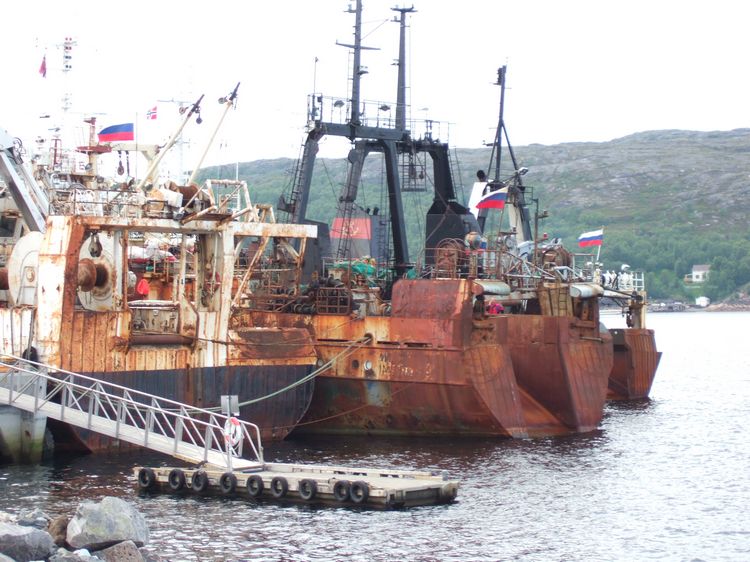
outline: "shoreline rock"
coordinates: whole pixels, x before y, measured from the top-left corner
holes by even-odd
[[[23,511],[17,516],[0,511],[0,561],[25,562],[42,560],[52,562],[142,562],[148,558],[138,549],[149,542],[149,531],[144,517],[133,505],[119,498],[107,496],[98,502],[88,501],[80,503],[72,517],[61,515],[53,519],[38,508],[28,511]]]

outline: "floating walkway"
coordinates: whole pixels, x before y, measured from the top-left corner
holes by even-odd
[[[190,493],[289,501],[307,503],[362,506],[385,509],[439,504],[452,502],[457,496],[459,482],[431,472],[420,472],[311,465],[283,464],[268,463],[258,470],[224,470],[216,467],[206,466],[202,468],[136,467],[134,473],[139,487],[143,490],[177,493]]]

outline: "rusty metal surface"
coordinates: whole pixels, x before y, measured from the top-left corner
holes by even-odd
[[[261,427],[263,439],[283,439],[307,410],[312,392],[313,381],[293,386],[314,369],[317,357],[310,332],[301,328],[254,329],[252,319],[242,319],[251,312],[239,310],[232,316],[227,306],[208,301],[199,310],[191,303],[148,299],[129,307],[113,299],[107,310],[83,310],[78,303],[78,289],[91,287],[94,272],[85,259],[79,259],[79,253],[91,225],[112,231],[134,225],[129,219],[113,217],[51,217],[44,250],[40,255],[40,271],[44,272],[38,318],[41,352],[47,363],[188,404],[210,408],[219,407],[221,394],[237,394],[241,403],[274,397],[241,407],[241,414]],[[283,225],[232,224],[218,228],[229,232],[222,240],[224,256],[233,254],[233,230],[284,233]],[[81,431],[73,431],[75,438],[88,448],[94,450],[118,445],[107,438]],[[138,222],[137,229],[175,232],[175,220],[145,219]],[[172,280],[163,280],[155,272],[148,277],[152,291],[167,291],[171,300]],[[227,304],[231,285],[225,284],[218,288],[215,301]],[[217,226],[195,221],[182,229],[192,232],[203,227],[217,231]],[[222,278],[231,277],[231,260],[222,271]],[[312,233],[308,227],[292,231],[303,236]],[[231,325],[241,326],[239,330],[227,331],[231,316]],[[115,253],[125,262],[125,252]]]
[[[614,400],[644,399],[648,397],[652,386],[661,356],[661,352],[657,351],[655,339],[653,330],[645,329],[626,328],[611,330],[614,346],[614,362],[608,383],[608,398]]]
[[[585,432],[595,430],[601,420],[605,400],[607,376],[612,366],[612,344],[607,334],[603,334],[601,341],[591,338],[591,327],[585,323],[582,327],[570,317],[552,317],[525,315],[510,315],[499,319],[508,321],[509,344],[518,383],[536,403],[557,419],[562,428],[572,432]],[[540,421],[545,424],[550,423],[548,419]]]
[[[398,299],[394,290],[393,316],[357,318],[342,315],[311,318],[321,358],[327,360],[345,351],[350,342],[366,335],[372,336],[371,342],[358,348],[319,377],[311,405],[297,433],[425,434],[486,435],[508,436],[547,435],[593,431],[601,421],[609,372],[612,365],[612,342],[607,332],[600,334],[598,323],[564,316],[510,315],[477,321],[472,316],[468,284],[450,280],[446,282],[404,283]]]
[[[233,344],[229,347],[228,364],[232,365],[243,364],[257,364],[261,362],[265,364],[294,365],[313,365],[318,359],[310,331],[300,328],[294,328],[248,327],[235,330],[231,330],[228,335],[229,340]]]

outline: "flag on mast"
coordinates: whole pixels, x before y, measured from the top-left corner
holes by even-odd
[[[41,63],[39,70],[39,75],[40,73],[43,78],[46,78],[47,67],[46,64],[46,54],[45,54]]]
[[[485,195],[477,202],[476,207],[478,209],[504,209],[508,191],[508,187],[490,192]]]
[[[134,123],[125,123],[123,124],[115,125],[104,128],[98,134],[99,142],[130,141],[134,140]]]
[[[578,243],[580,247],[584,247],[601,246],[603,241],[603,228],[596,230],[582,233],[578,238]]]

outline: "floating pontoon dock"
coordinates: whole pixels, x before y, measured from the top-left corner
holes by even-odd
[[[383,509],[437,504],[451,502],[456,498],[459,482],[450,480],[443,475],[427,472],[367,469],[313,465],[277,464],[270,463],[259,469],[231,471],[217,467],[208,466],[196,469],[163,467],[156,468],[136,467],[134,471],[140,489],[178,493],[214,494],[227,496],[326,504],[357,505]]]

